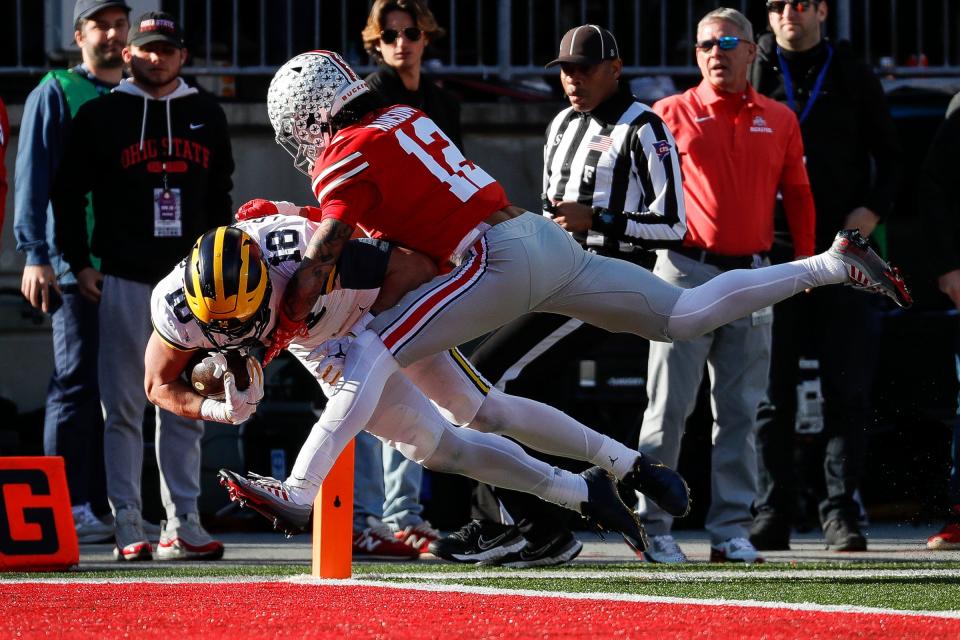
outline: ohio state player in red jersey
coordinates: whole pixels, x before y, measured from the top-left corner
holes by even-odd
[[[509,206],[509,201],[501,186],[485,171],[464,158],[457,148],[423,112],[408,106],[397,105],[371,112],[355,125],[339,132],[318,158],[312,178],[312,186],[324,218],[332,218],[361,229],[375,237],[388,237],[398,245],[413,247],[431,257],[442,267],[466,235],[494,212]]]
[[[905,307],[911,300],[900,276],[877,256],[856,232],[842,232],[831,250],[808,259],[761,269],[730,271],[692,290],[674,287],[634,264],[585,252],[557,223],[510,205],[501,189],[484,171],[466,159],[425,114],[399,104],[385,109],[337,54],[317,50],[291,59],[276,73],[268,93],[268,112],[279,143],[293,155],[296,167],[310,177],[320,206],[320,223],[300,265],[285,293],[268,358],[274,355],[304,330],[303,320],[315,302],[355,227],[428,255],[451,270],[410,292],[394,307],[375,317],[347,350],[341,378],[322,418],[333,430],[359,432],[370,418],[385,383],[400,368],[489,332],[526,312],[551,312],[571,316],[612,331],[631,332],[655,340],[689,339],[808,288],[833,283],[855,283],[887,295]],[[669,512],[686,513],[690,498],[681,476],[646,455],[624,459],[613,454],[608,467],[625,484],[650,496]],[[633,223],[625,217],[598,210],[592,219],[594,230],[613,230]],[[589,430],[557,412],[558,428]],[[676,151],[667,140],[663,161],[676,162]],[[516,409],[532,419],[544,415],[517,403]],[[318,461],[317,478],[326,475]]]

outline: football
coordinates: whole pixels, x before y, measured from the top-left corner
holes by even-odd
[[[213,351],[199,351],[190,361],[185,369],[184,373],[194,391],[205,397],[221,401],[224,397],[224,385],[222,376],[215,376],[216,367],[212,357]],[[237,389],[241,391],[245,390],[249,387],[250,381],[246,365],[246,359],[253,356],[244,356],[234,351],[224,352],[229,370],[234,374]]]

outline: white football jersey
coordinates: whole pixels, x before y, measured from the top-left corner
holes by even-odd
[[[276,321],[277,309],[289,281],[295,272],[319,223],[297,216],[274,215],[242,222],[233,225],[249,234],[259,245],[268,266],[272,290],[269,306],[270,314],[261,338],[268,336]],[[345,261],[358,258],[357,252],[344,252],[338,267],[334,289],[319,298],[307,319],[309,333],[306,338],[299,338],[292,344],[300,348],[290,350],[299,356],[329,339],[344,335],[374,302],[379,292],[379,282],[375,288],[361,289],[341,289],[341,276],[352,268]],[[184,259],[153,290],[151,300],[151,317],[154,328],[161,338],[172,347],[180,350],[211,349],[215,346],[206,338],[189,310],[183,288]],[[243,339],[226,342],[225,346],[238,344]]]

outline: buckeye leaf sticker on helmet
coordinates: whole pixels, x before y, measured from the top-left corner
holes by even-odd
[[[368,86],[337,53],[319,50],[297,55],[280,67],[270,82],[267,99],[268,115],[278,143],[294,158],[294,166],[309,177],[316,159],[324,147],[329,144],[333,134],[330,121],[350,101],[370,90]]]

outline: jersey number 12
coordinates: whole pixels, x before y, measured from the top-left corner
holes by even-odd
[[[412,125],[417,138],[412,138],[400,128],[395,133],[402,149],[415,157],[437,178],[447,184],[451,193],[464,203],[482,188],[494,182],[493,178],[482,169],[466,160],[460,151],[432,120],[420,116]],[[442,159],[435,157],[433,144],[438,138],[446,143],[442,148]]]

